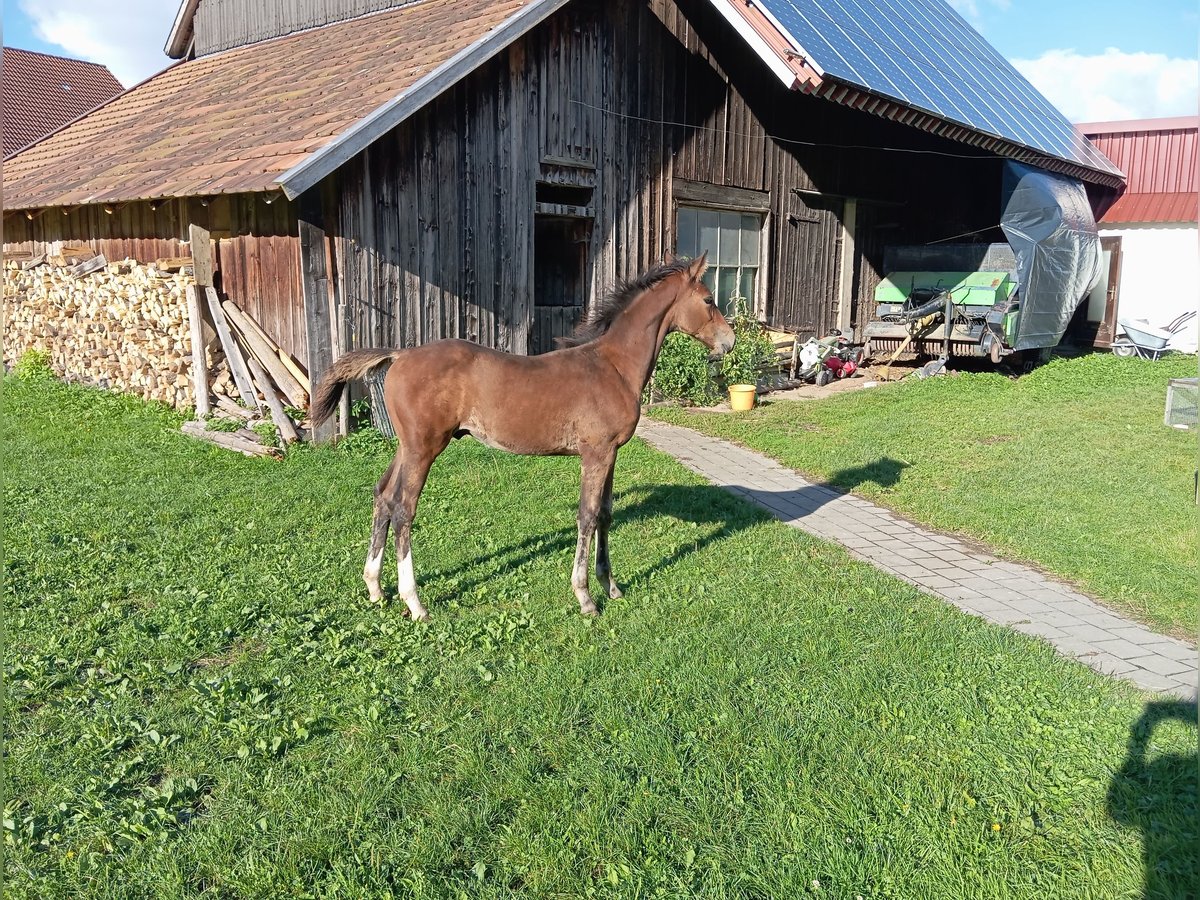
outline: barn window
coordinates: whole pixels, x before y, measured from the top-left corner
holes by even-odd
[[[731,311],[734,298],[744,298],[751,309],[755,309],[761,259],[760,247],[764,216],[757,213],[680,205],[677,209],[677,254],[686,257],[695,257],[707,250],[709,267],[703,279],[714,295],[720,308],[727,313]]]

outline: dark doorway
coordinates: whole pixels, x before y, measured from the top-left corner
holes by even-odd
[[[545,353],[556,348],[555,339],[570,334],[579,322],[586,304],[588,277],[588,248],[592,221],[583,218],[537,215],[535,219],[534,277],[534,319],[530,337],[530,354]]]
[[[1100,238],[1103,257],[1100,278],[1092,290],[1079,305],[1068,329],[1068,336],[1071,342],[1079,346],[1109,349],[1115,336],[1117,310],[1119,303],[1121,260],[1121,238],[1117,236],[1106,236]]]

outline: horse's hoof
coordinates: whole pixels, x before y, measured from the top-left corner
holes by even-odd
[[[616,584],[612,584],[609,589],[608,595],[610,599],[615,600],[622,599],[624,595],[621,589]]]
[[[599,615],[599,611],[594,602],[589,601],[588,603],[580,605],[580,614],[586,617],[595,617]]]

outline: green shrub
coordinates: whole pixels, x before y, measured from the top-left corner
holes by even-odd
[[[23,380],[40,380],[53,377],[53,372],[50,366],[50,356],[48,352],[30,349],[23,353],[13,367],[13,375]]]
[[[661,398],[692,405],[705,406],[714,405],[721,397],[711,373],[708,361],[708,349],[690,336],[680,333],[668,334],[663,345],[654,370],[652,385],[654,394]]]
[[[219,416],[215,416],[207,419],[207,429],[211,431],[235,433],[246,424],[241,420],[236,418]]]
[[[775,347],[766,332],[750,311],[744,298],[734,298],[732,314],[727,318],[735,334],[735,346],[721,359],[720,372],[725,386],[736,384],[757,384],[763,373],[764,368],[775,359]]]
[[[263,445],[270,447],[280,447],[280,441],[277,427],[273,422],[262,421],[252,426],[251,430],[259,436]]]

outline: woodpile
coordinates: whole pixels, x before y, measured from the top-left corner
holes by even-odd
[[[145,265],[129,260],[112,263],[87,251],[54,255],[10,254],[5,261],[4,298],[7,309],[4,339],[4,360],[10,367],[28,350],[47,352],[52,368],[59,377],[133,394],[178,408],[195,408],[199,420],[184,424],[186,434],[250,455],[277,455],[279,451],[257,426],[270,422],[278,441],[285,446],[309,434],[301,410],[306,409],[311,388],[306,371],[268,336],[255,320],[230,300],[221,301],[212,287],[195,284],[189,258],[169,258]],[[202,343],[202,359],[193,359],[193,342]]]
[[[6,258],[4,285],[5,312],[4,361],[10,366],[29,349],[48,353],[52,369],[61,377],[133,394],[179,408],[193,406],[195,400],[190,372],[192,351],[184,290],[191,278],[129,261],[110,263],[97,256],[72,265],[77,257],[33,257],[23,262]]]

